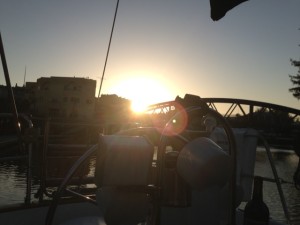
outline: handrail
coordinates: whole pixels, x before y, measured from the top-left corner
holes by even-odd
[[[66,158],[67,156],[63,156],[49,155],[49,150],[50,152],[54,149],[62,149],[59,147],[72,147],[73,149],[79,146],[80,150],[84,149],[86,150],[93,146],[94,144],[89,143],[83,144],[78,145],[78,144],[74,145],[64,144],[50,144],[51,141],[50,128],[53,124],[59,124],[48,117],[45,121],[44,129],[44,133],[42,136],[42,140],[43,144],[41,150],[41,163],[42,161],[40,168],[41,172],[39,188],[36,194],[35,195],[36,198],[39,198],[39,203],[42,203],[44,199],[44,195],[48,197],[53,198],[53,193],[47,189],[47,188],[49,184],[48,173],[47,160],[51,158]],[[50,186],[53,185],[53,181],[57,182],[62,179],[57,178],[57,179],[53,178],[55,179],[50,179],[50,182],[52,182]],[[81,154],[79,155],[73,155],[70,157],[76,159],[80,158]],[[88,138],[90,138],[90,135],[89,130],[86,130]],[[73,123],[70,125],[79,125],[77,124],[79,123]],[[79,124],[80,125],[90,125],[88,124]],[[58,136],[61,137],[65,137],[62,135]],[[82,179],[85,180],[87,179]]]

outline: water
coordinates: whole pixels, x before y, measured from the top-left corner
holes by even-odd
[[[286,199],[287,204],[289,213],[290,213],[292,224],[300,224],[300,190],[297,190],[292,182],[294,173],[297,167],[299,158],[294,152],[288,151],[284,152],[281,151],[277,152],[273,152],[273,157],[278,174],[280,178],[291,183],[283,184],[282,185],[283,192]],[[270,210],[271,217],[277,220],[285,222],[285,218],[283,210],[278,192],[277,187],[275,183],[264,181],[264,199]],[[273,178],[272,171],[267,157],[265,152],[258,152],[257,157],[256,163],[255,174],[267,177]]]
[[[27,166],[26,162],[22,161],[12,161],[10,162],[0,162],[0,194],[1,192],[0,199],[0,207],[7,205],[19,203],[24,203],[24,201],[26,194],[26,180]],[[32,189],[33,192],[37,190],[38,186],[36,181],[36,184],[33,184]]]
[[[17,203],[23,203],[26,190],[26,179],[25,179],[27,168],[25,162],[19,162],[13,161],[6,163],[0,162],[0,207]],[[290,151],[286,151],[284,152],[273,152],[276,167],[280,178],[286,181],[292,182],[292,178],[297,167],[298,161],[297,155]],[[275,183],[269,182],[264,182],[264,199],[270,210],[270,214],[273,219],[281,221],[285,221],[285,217]],[[287,202],[289,212],[292,220],[292,224],[300,225],[300,191],[296,190],[293,184],[282,184],[283,191]],[[272,171],[265,152],[261,152],[259,151],[257,155],[255,174],[267,177],[273,178]],[[36,193],[38,188],[38,180],[34,179],[32,187],[32,194]],[[33,194],[31,199],[34,199]]]

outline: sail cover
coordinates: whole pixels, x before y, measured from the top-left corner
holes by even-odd
[[[227,12],[238,5],[248,0],[210,0],[211,12],[211,16],[212,20],[216,21],[219,20],[224,17]]]

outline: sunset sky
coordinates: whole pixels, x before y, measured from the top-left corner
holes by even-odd
[[[172,100],[178,95],[182,97],[187,93],[198,95],[202,97],[216,97],[237,98],[268,102],[300,109],[300,101],[296,100],[288,90],[292,86],[288,74],[297,75],[297,68],[291,66],[290,58],[300,60],[300,0],[250,0],[229,11],[224,18],[217,22],[211,21],[209,0],[121,0],[101,94],[115,94],[131,100],[139,99],[148,104]],[[26,66],[26,81],[36,81],[39,77],[62,76],[88,77],[97,81],[98,88],[101,77],[117,0],[55,0],[51,1],[41,0],[0,0],[0,27],[12,85],[23,86]],[[6,84],[1,65],[0,84]]]

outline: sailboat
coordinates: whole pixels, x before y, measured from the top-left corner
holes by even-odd
[[[40,203],[29,203],[19,206],[1,209],[0,216],[1,224],[46,225],[56,224],[67,225],[132,225],[136,224],[145,225],[151,224],[174,225],[214,224],[218,225],[233,224],[282,224],[267,216],[267,221],[260,221],[254,216],[250,218],[245,216],[245,211],[239,208],[240,205],[253,199],[253,181],[256,176],[254,172],[256,151],[258,141],[261,137],[257,130],[246,128],[232,128],[223,116],[211,108],[199,97],[187,95],[181,103],[175,102],[170,114],[153,114],[152,118],[159,121],[160,127],[155,124],[125,130],[109,135],[105,134],[99,134],[98,142],[89,148],[73,165],[48,201]],[[74,188],[71,182],[73,176],[91,157],[95,157],[96,163],[92,182],[95,186],[94,192],[84,196],[80,188]],[[289,224],[289,216],[277,173],[273,165],[268,144],[263,140],[271,163],[283,208]],[[213,19],[218,20],[229,10],[242,1],[232,1],[236,4],[229,5],[219,14],[213,13]],[[213,9],[216,1],[211,0]]]

